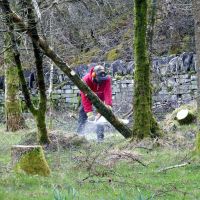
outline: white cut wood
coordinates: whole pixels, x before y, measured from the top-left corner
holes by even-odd
[[[179,120],[185,119],[188,115],[189,113],[188,109],[182,109],[184,110],[180,110],[177,114],[176,118]]]
[[[171,170],[171,169],[183,167],[189,164],[190,164],[190,162],[186,162],[186,163],[179,164],[177,165],[171,166],[157,170],[158,173],[168,171],[166,170]]]

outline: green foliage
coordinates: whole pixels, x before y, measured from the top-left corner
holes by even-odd
[[[63,193],[59,190],[57,189],[54,190],[54,200],[73,200],[77,199],[77,191],[75,190],[76,189],[70,186],[67,186],[67,192],[66,196],[65,194],[61,194]]]
[[[154,195],[150,196],[151,197],[146,197],[146,195],[143,195],[140,189],[138,187],[139,196],[134,200],[153,200],[154,199]]]
[[[58,189],[55,189],[54,192],[54,200],[66,200],[66,196],[65,196],[62,194],[61,193]]]

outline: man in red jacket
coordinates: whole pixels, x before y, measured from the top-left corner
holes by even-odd
[[[98,97],[111,109],[112,103],[112,96],[111,77],[106,74],[104,66],[98,65],[92,68],[91,68],[90,72],[83,77],[83,80]],[[87,121],[94,121],[98,119],[101,115],[99,113],[95,116],[93,113],[93,109],[91,101],[87,98],[83,92],[81,92],[81,105],[79,113],[78,127],[77,131],[80,135],[84,133],[84,128]],[[99,126],[97,123],[96,131],[97,135],[97,140],[101,142],[104,138],[104,126],[99,124]]]

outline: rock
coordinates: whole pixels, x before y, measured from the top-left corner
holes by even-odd
[[[134,61],[130,61],[127,66],[127,74],[133,74],[134,70]]]
[[[169,62],[169,68],[168,68],[170,73],[172,73],[180,71],[179,58],[177,55],[176,57],[172,58]]]
[[[188,53],[183,52],[185,53],[182,54],[183,64],[183,70],[186,72],[191,71],[195,71],[195,64],[193,54],[192,52]]]
[[[127,71],[125,63],[121,60],[118,60],[114,61],[111,65],[112,72],[113,78],[116,74],[121,75],[126,75],[127,73]]]

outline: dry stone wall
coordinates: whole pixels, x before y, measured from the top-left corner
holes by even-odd
[[[168,112],[178,107],[182,104],[188,103],[196,98],[197,92],[197,80],[195,62],[195,55],[191,53],[184,53],[178,56],[177,55],[159,58],[154,58],[153,63],[152,87],[153,93],[153,109],[157,117],[162,117]],[[125,76],[121,76],[121,80],[117,80],[115,74],[119,74],[116,70],[114,76],[112,79],[112,89],[113,101],[114,109],[118,112],[125,112],[130,110],[133,100],[133,89],[134,81],[132,80],[130,75]],[[75,108],[77,106],[79,97],[79,90],[62,72],[58,72],[57,78],[59,82],[68,81],[64,86],[58,88],[53,91],[53,99],[54,103],[58,108],[65,107],[71,107]],[[123,62],[118,62],[118,71],[120,72],[124,71],[120,69],[126,68]],[[0,92],[0,104],[3,104],[4,98],[4,93],[2,89]],[[133,67],[132,71],[134,72],[133,60],[132,62],[127,64],[128,67],[132,66]],[[120,63],[124,66],[119,67]]]

